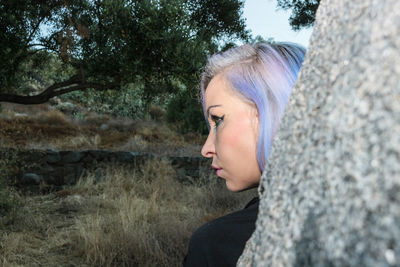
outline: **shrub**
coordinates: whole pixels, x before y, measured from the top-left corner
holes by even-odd
[[[149,112],[150,116],[153,120],[160,121],[162,121],[165,117],[166,113],[164,109],[161,107],[157,105],[153,104],[151,104],[149,108]]]
[[[71,101],[83,104],[88,110],[103,114],[110,114],[121,117],[128,117],[134,119],[143,118],[146,107],[143,95],[143,90],[142,86],[134,84],[129,84],[118,90],[112,90],[98,91],[94,90],[76,91],[60,96],[63,101]]]
[[[167,118],[168,122],[177,124],[178,129],[181,133],[196,132],[203,134],[207,134],[207,128],[202,110],[201,105],[197,97],[193,95],[194,94],[187,90],[182,90],[171,99],[168,104],[167,109]]]

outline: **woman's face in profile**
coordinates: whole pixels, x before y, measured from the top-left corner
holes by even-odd
[[[205,91],[205,105],[210,125],[210,132],[201,152],[204,157],[212,158],[212,167],[216,170],[217,176],[225,179],[227,188],[232,191],[241,191],[258,185],[261,175],[256,156],[259,122],[256,108],[235,94],[230,87],[230,86],[221,75],[217,75],[211,81]]]

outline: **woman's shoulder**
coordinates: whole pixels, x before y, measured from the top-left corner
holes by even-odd
[[[242,252],[246,242],[254,231],[255,227],[255,222],[257,218],[258,208],[258,198],[255,198],[248,203],[244,209],[240,210],[218,218],[206,223],[196,230],[192,236],[190,241],[187,259],[191,261],[202,262],[200,261],[205,260],[209,263],[215,263],[214,267],[220,264],[223,266],[230,266],[230,263],[235,263]],[[190,266],[198,266],[196,265],[187,265]]]
[[[198,234],[199,235],[205,234],[208,235],[212,235],[213,237],[221,235],[229,234],[238,227],[245,231],[245,229],[241,228],[247,226],[251,228],[255,222],[257,218],[258,210],[258,205],[259,201],[258,198],[253,198],[245,207],[245,208],[228,214],[224,216],[220,217],[208,222],[202,226],[196,231],[194,235]]]

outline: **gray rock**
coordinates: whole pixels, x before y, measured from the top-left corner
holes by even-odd
[[[110,156],[110,151],[106,150],[91,150],[87,151],[88,155],[92,157],[94,159],[98,161],[101,161],[108,160],[109,154]]]
[[[58,105],[62,102],[61,101],[58,97],[54,97],[49,99],[49,104],[52,106]]]
[[[45,177],[45,182],[50,185],[62,186],[66,184],[65,181],[65,176],[67,172],[64,170],[64,166],[58,166],[58,167],[54,169],[54,171],[42,175]]]
[[[56,163],[60,161],[61,159],[60,153],[56,151],[48,150],[47,153],[47,162],[50,163]]]
[[[66,165],[65,165],[63,169],[64,179],[64,185],[72,185],[76,183],[77,181],[76,165],[70,164]]]
[[[80,161],[83,157],[83,153],[76,151],[63,151],[65,152],[61,152],[62,158],[62,162],[65,163],[75,163]]]
[[[64,176],[64,183],[62,184],[67,185],[72,185],[76,184],[77,180],[76,174],[73,172],[71,173],[69,173]]]
[[[69,102],[59,102],[57,106],[58,109],[63,112],[72,113],[78,110],[77,106]]]
[[[21,150],[16,152],[18,153],[17,155],[18,159],[19,159],[26,162],[30,162],[30,163],[34,162],[37,164],[45,163],[45,162],[47,159],[47,153],[46,151],[36,150],[24,150],[26,151]]]
[[[114,157],[114,160],[118,162],[133,162],[135,155],[133,153],[129,152],[115,152],[113,153]]]
[[[31,170],[33,170],[32,172],[38,173],[40,175],[47,173],[51,173],[55,171],[57,169],[50,164],[42,164],[42,165],[35,167],[36,168]]]
[[[28,117],[28,114],[26,113],[14,113],[14,117],[20,117],[24,118]]]
[[[83,174],[84,176],[85,171],[84,167],[80,164],[76,164],[78,165],[75,165],[75,174],[78,180]],[[76,180],[75,182],[77,182]]]
[[[317,18],[304,65],[297,81],[278,134],[275,140],[259,189],[261,197],[260,209],[255,231],[239,261],[237,266],[400,266],[400,65],[400,0],[322,0],[317,14]]]
[[[19,182],[19,184],[24,185],[39,185],[43,179],[42,177],[34,173],[25,173],[20,177]]]
[[[98,128],[102,131],[104,131],[109,129],[109,126],[106,124],[100,124],[102,125]]]
[[[57,184],[56,179],[54,176],[50,175],[47,175],[42,178],[44,178],[43,180],[45,184],[50,185],[55,185]]]

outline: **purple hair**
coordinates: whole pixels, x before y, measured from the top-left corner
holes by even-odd
[[[201,93],[203,108],[205,112],[205,91],[212,78],[219,74],[229,83],[234,92],[238,93],[244,100],[254,104],[258,110],[259,120],[259,135],[257,145],[257,161],[262,173],[269,155],[273,139],[279,127],[279,123],[282,117],[300,68],[304,59],[305,52],[305,48],[297,44],[291,43],[269,43],[261,42],[253,44],[246,44],[238,47],[232,48],[222,53],[213,55],[209,59],[201,80]]]

